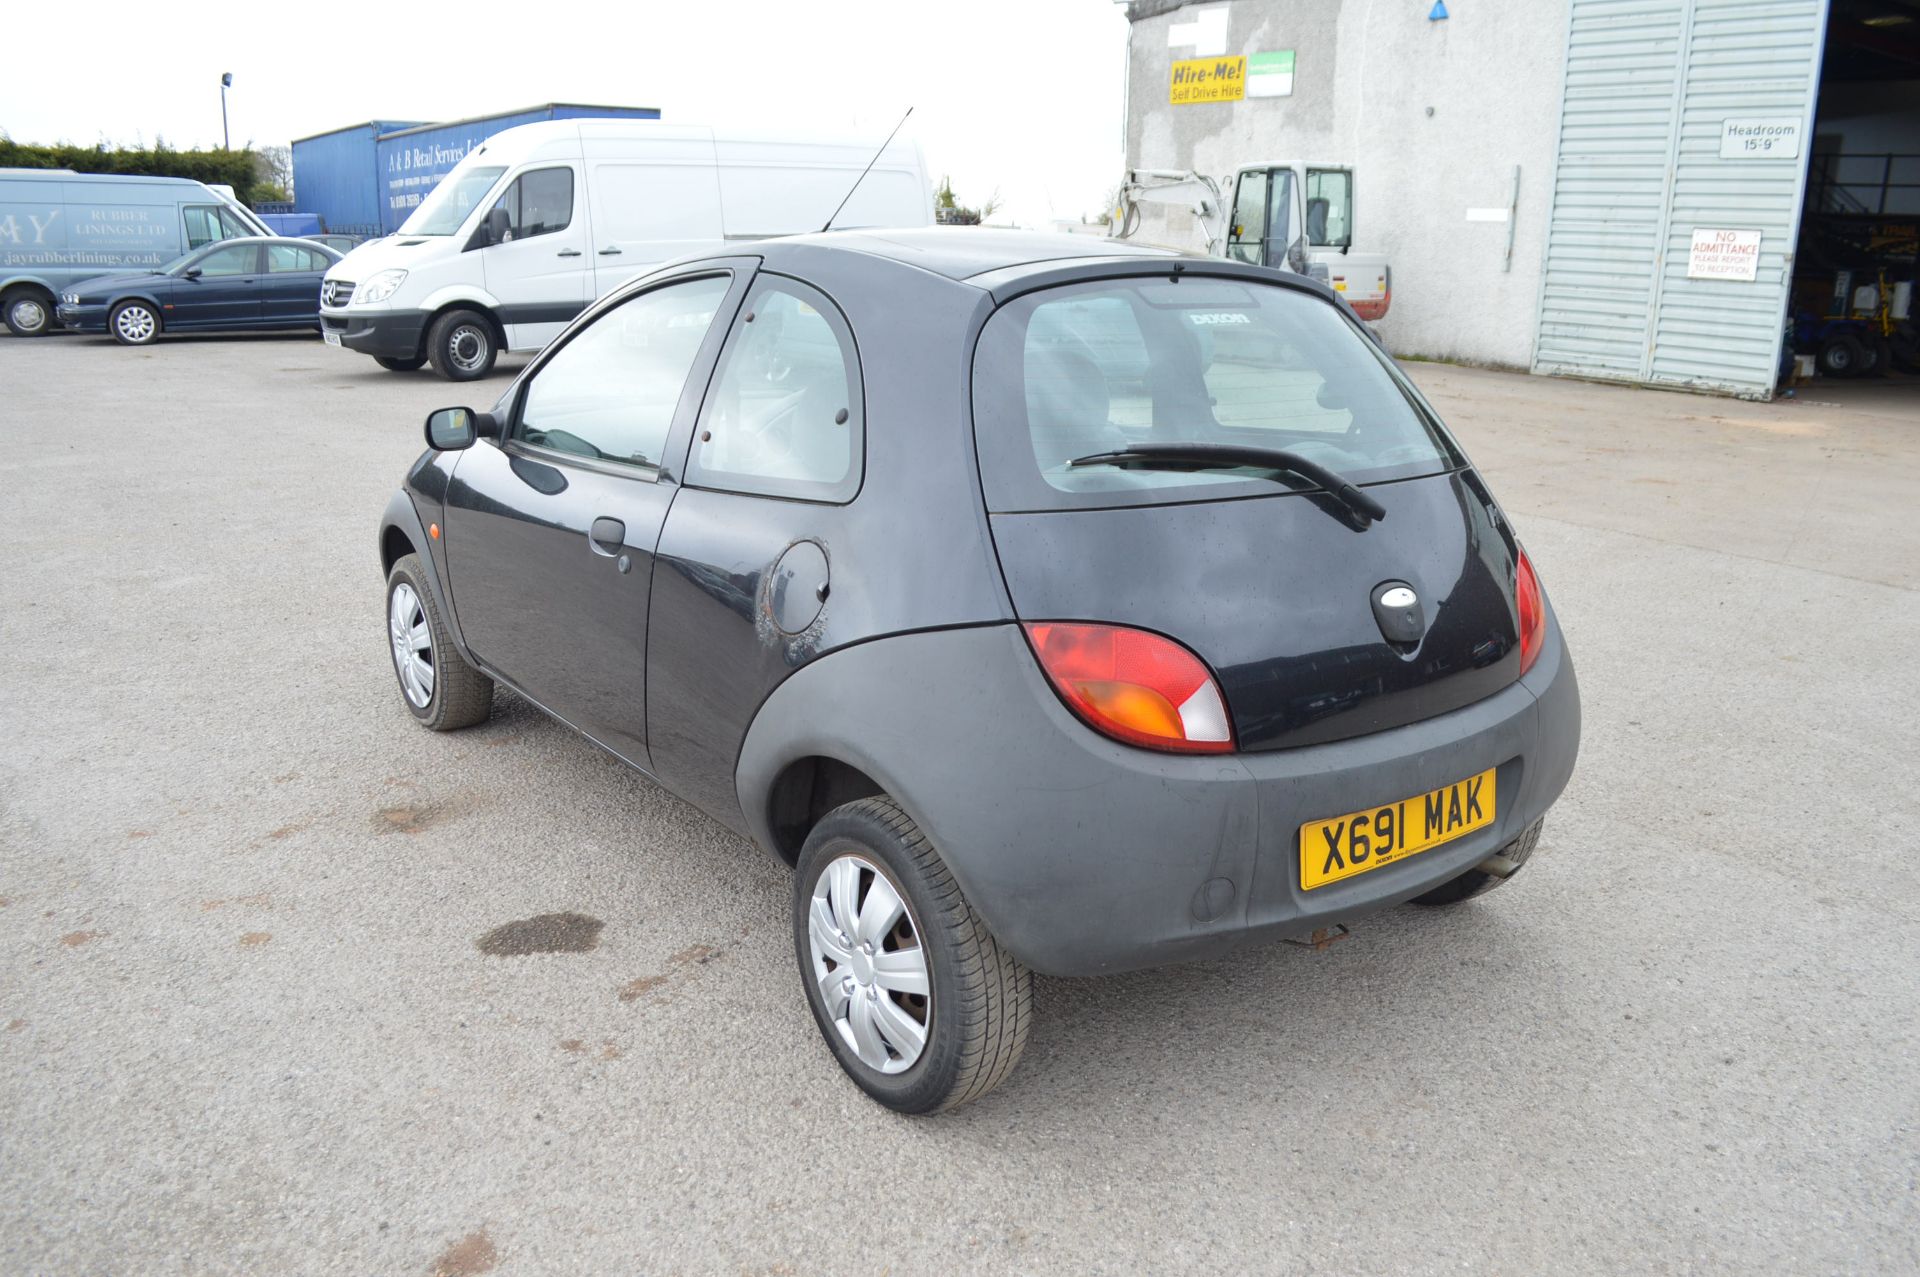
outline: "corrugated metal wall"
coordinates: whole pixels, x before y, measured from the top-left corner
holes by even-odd
[[[355,234],[378,234],[380,223],[379,194],[375,142],[381,132],[411,126],[405,122],[381,122],[375,121],[293,141],[291,151],[296,209],[321,215],[329,230]]]
[[[1572,0],[1560,138],[1534,357],[1535,371],[1688,386],[1766,398],[1773,389],[1812,128],[1827,0]],[[1689,254],[1695,228],[1760,231],[1760,262],[1754,282],[1688,279]],[[1801,154],[1794,160],[1721,159],[1719,151],[1724,120],[1747,117],[1796,118],[1801,121]]]

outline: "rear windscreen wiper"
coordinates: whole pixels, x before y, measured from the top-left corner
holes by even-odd
[[[1296,453],[1281,449],[1197,442],[1153,444],[1130,444],[1120,449],[1081,456],[1067,463],[1072,467],[1101,464],[1125,467],[1198,469],[1248,467],[1291,472],[1307,478],[1356,515],[1368,522],[1385,518],[1386,510],[1382,505],[1343,476]]]

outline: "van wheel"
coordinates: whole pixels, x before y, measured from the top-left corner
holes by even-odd
[[[1519,836],[1498,850],[1492,857],[1448,882],[1413,899],[1412,903],[1429,907],[1452,905],[1485,894],[1509,880],[1519,872],[1536,848],[1544,825],[1538,820]]]
[[[440,317],[430,328],[427,343],[428,355],[436,370],[449,380],[466,381],[481,378],[491,371],[498,354],[498,346],[493,328],[484,315],[468,310],[454,310]]]
[[[1032,1016],[1031,973],[999,945],[916,824],[890,798],[872,797],[844,805],[827,814],[812,830],[798,859],[793,910],[794,937],[805,993],[821,1033],[844,1071],[873,1099],[898,1112],[923,1115],[964,1104],[988,1092],[1010,1074],[1023,1051]]]
[[[427,363],[427,359],[423,356],[404,358],[376,357],[376,361],[379,366],[390,371],[401,372],[410,372],[417,371]]]
[[[161,330],[161,321],[151,306],[143,301],[126,301],[115,307],[110,316],[109,329],[118,343],[134,346],[148,345],[155,341]]]
[[[20,288],[8,293],[0,307],[6,327],[14,336],[31,337],[43,335],[52,328],[54,320],[54,306],[52,297],[36,288]]]

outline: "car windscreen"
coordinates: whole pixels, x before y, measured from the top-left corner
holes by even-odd
[[[976,349],[973,374],[975,427],[989,508],[997,511],[1066,509],[1236,498],[1273,491],[1271,467],[1091,463],[1085,459],[1134,446],[1201,444],[1288,451],[1359,485],[1438,473],[1464,464],[1459,452],[1371,339],[1337,307],[1322,298],[1288,286],[1191,274],[1110,279],[1046,289],[1014,299],[989,318]]]
[[[456,233],[469,214],[506,171],[504,166],[485,166],[453,171],[431,191],[400,227],[399,233],[407,235],[451,235]]]

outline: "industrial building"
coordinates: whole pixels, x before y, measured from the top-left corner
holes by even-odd
[[[1397,353],[1759,398],[1772,397],[1793,354],[1812,356],[1831,377],[1913,367],[1915,246],[1920,237],[1920,0],[1320,0],[1136,1],[1131,4],[1125,137],[1127,167],[1221,175],[1263,161],[1351,166],[1353,246],[1390,257],[1392,306],[1378,330]],[[1148,232],[1175,241],[1198,225],[1177,207]]]
[[[510,112],[439,124],[410,121],[370,121],[295,140],[291,145],[295,201],[298,211],[320,215],[328,232],[372,236],[392,233],[430,190],[473,148],[504,129],[538,121],[573,118],[660,118],[659,109],[551,103]]]

